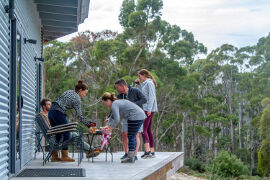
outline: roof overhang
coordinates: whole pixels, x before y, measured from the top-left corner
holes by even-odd
[[[37,6],[37,10],[38,10],[42,25],[43,31],[43,37],[44,41],[54,40],[55,39],[77,31],[78,31],[78,25],[83,23],[84,19],[88,17],[89,6],[90,0],[34,0]]]

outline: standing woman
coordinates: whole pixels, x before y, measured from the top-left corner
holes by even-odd
[[[135,161],[135,152],[137,143],[136,140],[136,135],[138,132],[143,123],[143,122],[146,117],[144,112],[139,106],[134,103],[130,101],[125,99],[117,100],[117,99],[114,93],[105,93],[102,97],[102,101],[105,106],[111,109],[110,116],[108,121],[105,127],[105,131],[107,134],[111,132],[113,128],[117,126],[120,121],[120,117],[127,120],[128,128],[128,149],[129,147],[128,155],[127,157],[122,159],[121,163],[134,163]]]
[[[138,87],[144,95],[146,97],[147,101],[143,106],[143,110],[144,110],[147,117],[146,118],[143,125],[143,131],[142,136],[143,136],[145,152],[145,153],[140,157],[145,159],[148,158],[155,157],[154,144],[154,137],[152,131],[152,121],[155,112],[158,112],[157,102],[156,95],[156,90],[157,84],[154,78],[147,69],[143,69],[138,72],[138,78],[135,82],[140,84]]]
[[[86,120],[82,115],[81,106],[81,98],[85,97],[88,92],[88,86],[81,80],[79,80],[77,85],[75,87],[75,91],[73,90],[68,90],[64,92],[61,96],[59,96],[55,102],[53,102],[50,110],[48,114],[48,116],[51,126],[53,127],[58,125],[67,124],[68,122],[66,118],[66,111],[70,109],[75,109],[76,113],[77,116],[82,123],[88,127],[89,132],[93,130],[89,127],[92,122]],[[57,151],[53,152],[52,157],[52,161],[74,162],[75,160],[69,157],[68,154],[68,148],[67,146],[62,148],[61,155],[62,153],[62,156],[61,160],[58,156],[58,155]],[[70,138],[70,133],[68,132],[63,132],[65,133],[60,133],[56,135],[56,141],[57,139],[58,143],[63,135],[63,141],[69,140]]]

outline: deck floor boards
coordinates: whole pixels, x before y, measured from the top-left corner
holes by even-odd
[[[85,168],[86,172],[86,177],[71,178],[63,177],[57,177],[57,180],[71,179],[73,180],[82,179],[105,180],[122,180],[129,179],[127,180],[138,179],[143,179],[154,173],[159,169],[163,167],[167,164],[172,162],[173,166],[178,167],[171,170],[170,175],[183,165],[183,152],[156,152],[156,157],[149,159],[141,159],[140,157],[143,153],[139,151],[138,156],[139,160],[132,164],[125,164],[121,163],[120,158],[123,154],[123,152],[119,152],[117,153],[113,153],[113,162],[110,161],[111,156],[108,153],[108,162],[105,161],[105,153],[101,153],[98,157],[95,158],[93,164],[90,158],[89,162],[88,159],[84,158],[80,166],[78,166],[77,162],[70,163],[52,162],[47,163],[45,166],[42,166],[42,154],[38,154],[36,159],[29,162],[24,168]],[[56,177],[51,178],[47,177],[31,178],[13,177],[12,180],[20,179],[30,180],[30,179],[41,180],[45,179],[48,180],[52,179],[56,179]],[[77,154],[73,157],[77,160]]]

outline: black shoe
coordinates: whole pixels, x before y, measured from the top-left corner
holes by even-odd
[[[128,156],[128,154],[126,152],[120,159],[122,160],[127,158]]]
[[[152,158],[155,158],[155,152],[151,152]]]
[[[147,152],[145,152],[144,155],[141,156],[142,159],[145,159],[153,157],[152,156],[151,151]]]
[[[135,163],[135,157],[128,157],[124,159],[120,162],[123,163]]]
[[[135,161],[138,160],[137,156],[135,156]]]

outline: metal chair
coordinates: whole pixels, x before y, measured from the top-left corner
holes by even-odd
[[[82,132],[82,128],[80,127],[79,126],[77,122],[70,123],[52,127],[49,127],[45,121],[46,121],[42,115],[38,114],[36,117],[36,121],[40,129],[42,134],[45,138],[46,144],[45,148],[48,149],[48,153],[44,155],[43,162],[43,166],[47,162],[48,162],[54,151],[58,151],[62,149],[62,147],[69,145],[73,145],[75,147],[79,150],[78,155],[78,167],[81,162],[83,157],[83,147]],[[71,138],[71,139],[64,141],[57,142],[56,138],[56,134],[62,133],[65,132],[73,132],[71,131],[76,131],[79,135],[79,136]]]

